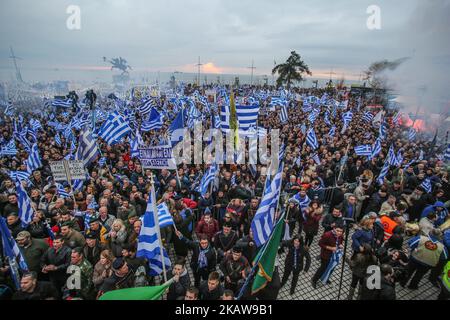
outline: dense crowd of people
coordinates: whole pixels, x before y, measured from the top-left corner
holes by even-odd
[[[107,292],[120,289],[154,285],[161,281],[150,275],[147,259],[135,256],[150,189],[150,178],[154,178],[158,203],[166,202],[177,229],[171,226],[161,229],[162,243],[171,254],[172,266],[168,273],[173,280],[165,297],[170,300],[231,300],[236,298],[251,272],[253,262],[258,252],[251,227],[252,220],[258,209],[264,190],[265,176],[262,172],[264,166],[258,164],[256,174],[252,174],[248,165],[220,164],[220,171],[212,189],[203,196],[193,187],[208,167],[204,165],[179,164],[177,171],[144,169],[137,157],[131,157],[129,138],[111,147],[98,138],[103,164],[96,161],[86,168],[88,176],[80,191],[73,192],[69,183],[62,184],[69,197],[64,197],[52,178],[49,162],[62,159],[74,150],[63,136],[61,145],[55,142],[57,132],[46,117],[50,112],[54,114],[53,122],[68,123],[79,109],[54,110],[50,107],[44,116],[24,106],[12,117],[1,112],[1,127],[2,145],[13,137],[13,119],[21,113],[25,124],[32,118],[40,121],[42,128],[37,131],[37,142],[43,166],[31,174],[28,182],[24,182],[35,212],[30,224],[24,228],[19,217],[19,206],[15,180],[7,173],[28,170],[25,161],[29,155],[21,143],[17,143],[18,151],[16,156],[1,156],[0,211],[28,266],[28,270],[21,273],[20,288],[15,287],[11,274],[11,263],[2,251],[0,258],[0,281],[2,298],[19,300],[36,299],[97,299]],[[405,133],[409,128],[392,120],[398,111],[386,109],[387,137],[382,141],[380,154],[370,159],[355,154],[354,146],[376,143],[379,128],[361,119],[367,106],[378,102],[350,94],[347,90],[325,89],[290,89],[293,94],[321,97],[325,93],[339,101],[348,100],[348,109],[338,109],[331,121],[336,128],[334,136],[328,135],[331,127],[325,120],[323,107],[313,126],[320,145],[316,152],[306,142],[306,136],[301,124],[308,123],[308,112],[302,111],[302,101],[290,98],[287,123],[281,124],[278,111],[269,111],[268,102],[260,100],[261,109],[257,125],[268,129],[280,129],[280,138],[286,145],[280,205],[278,211],[286,211],[285,219],[286,225],[279,253],[285,252],[284,260],[278,259],[272,280],[267,287],[256,295],[259,299],[276,299],[281,287],[289,286],[291,296],[295,293],[300,273],[311,270],[312,247],[320,247],[319,267],[309,273],[313,290],[320,290],[320,280],[337,250],[343,249],[346,232],[349,239],[349,248],[341,263],[348,263],[353,274],[348,299],[395,300],[398,285],[415,291],[428,272],[427,281],[440,289],[439,299],[448,299],[450,290],[449,274],[450,222],[448,211],[450,197],[449,174],[436,141],[429,141],[419,134],[411,141]],[[164,136],[173,114],[173,105],[162,98],[158,107],[167,111],[168,116],[162,130],[141,133],[147,145],[159,144],[159,137]],[[403,160],[399,166],[391,166],[381,184],[377,181],[391,145],[397,150],[402,150]],[[371,290],[366,284],[370,275],[367,271],[370,266],[379,266],[382,286]],[[347,129],[343,131],[342,114],[347,110],[353,110],[353,119]],[[238,98],[249,96],[257,89],[245,85],[236,92]],[[71,281],[76,266],[80,276],[80,285],[75,287]],[[249,290],[244,290],[242,299],[254,299]],[[431,191],[423,187],[424,181],[431,181]],[[111,104],[108,98],[99,98],[100,104]],[[211,126],[209,115],[205,120],[205,129]],[[194,91],[190,87],[184,92],[188,95]],[[74,130],[75,137],[79,136],[80,130]],[[136,112],[137,122],[142,121]]]

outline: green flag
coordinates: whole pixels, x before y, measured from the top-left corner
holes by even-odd
[[[271,237],[266,244],[262,248],[261,256],[258,263],[258,271],[254,279],[252,286],[252,294],[254,294],[261,290],[272,280],[272,276],[274,271],[274,266],[276,257],[282,234],[282,230],[284,222],[284,215],[283,213],[279,220],[274,229]],[[256,259],[258,259],[259,253],[258,255]]]
[[[139,287],[116,290],[107,292],[100,297],[99,300],[158,300],[164,293],[173,281],[171,280],[162,285],[158,286]]]

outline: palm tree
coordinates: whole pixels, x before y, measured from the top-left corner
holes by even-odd
[[[306,65],[299,54],[292,50],[290,56],[285,63],[280,64],[275,66],[272,71],[272,74],[278,73],[277,87],[279,87],[286,83],[288,90],[291,85],[294,81],[300,81],[304,80],[303,75],[305,73],[309,75],[313,75],[312,74],[309,69],[308,65]]]

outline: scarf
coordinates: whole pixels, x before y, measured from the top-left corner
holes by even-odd
[[[208,266],[208,262],[207,259],[206,254],[209,250],[209,245],[208,248],[204,250],[200,249],[198,260],[198,268],[201,269],[206,268]]]

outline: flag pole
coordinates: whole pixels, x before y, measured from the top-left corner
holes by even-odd
[[[158,214],[157,216],[156,198],[155,194],[154,185],[153,173],[151,171],[150,177],[151,189],[150,194],[153,210],[153,216],[157,233],[161,258],[163,273],[164,282],[167,282],[167,275],[165,265],[165,258],[163,252],[163,248],[160,230],[159,223]]]

